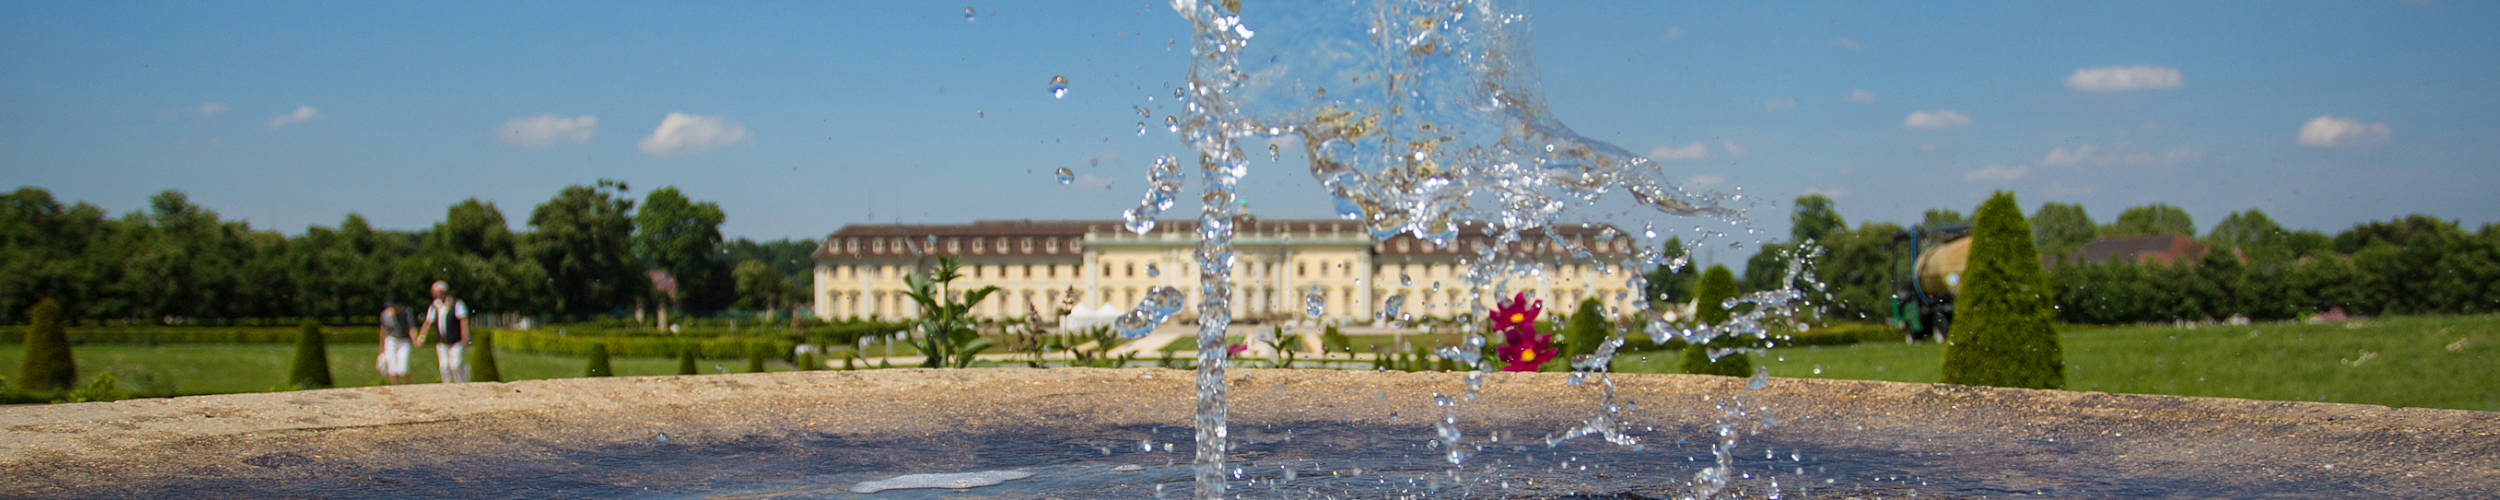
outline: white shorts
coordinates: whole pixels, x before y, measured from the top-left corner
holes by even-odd
[[[377,360],[377,370],[387,375],[404,375],[408,373],[409,362],[413,347],[411,340],[396,338],[385,338],[383,345]]]

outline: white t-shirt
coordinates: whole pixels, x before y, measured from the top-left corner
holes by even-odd
[[[456,299],[447,301],[437,300],[432,303],[425,315],[426,321],[433,326],[438,336],[460,326],[457,321],[468,318],[468,313],[463,302]],[[464,329],[461,341],[466,341],[466,333]]]

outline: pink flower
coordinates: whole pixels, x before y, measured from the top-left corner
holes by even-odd
[[[1542,300],[1529,302],[1521,292],[1509,300],[1500,302],[1490,314],[1494,330],[1504,335],[1504,343],[1497,348],[1498,358],[1506,363],[1503,371],[1528,372],[1535,371],[1556,355],[1557,350],[1552,344],[1553,334],[1540,334],[1533,323],[1542,310]]]
[[[1226,349],[1226,358],[1231,358],[1236,357],[1247,351],[1248,347],[1245,343],[1232,343]]]

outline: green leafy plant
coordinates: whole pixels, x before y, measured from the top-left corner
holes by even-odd
[[[1296,338],[1288,336],[1280,326],[1273,326],[1271,333],[1267,338],[1261,341],[1275,353],[1272,362],[1279,368],[1291,368],[1301,348],[1301,342]]]
[[[1970,259],[1957,300],[1952,337],[1948,339],[1940,379],[1941,383],[2054,389],[2063,387],[2063,358],[2052,318],[2051,291],[2043,276],[2031,230],[2010,192],[1998,192],[1977,209]]]
[[[107,372],[100,374],[87,385],[67,392],[58,402],[70,403],[115,401],[129,398],[131,394],[120,388],[118,378],[111,373]]]
[[[960,266],[954,257],[943,257],[922,272],[913,274],[906,278],[909,289],[905,294],[919,306],[921,313],[914,323],[922,334],[921,350],[928,357],[922,366],[931,368],[971,366],[978,354],[990,348],[994,342],[979,335],[969,312],[989,296],[1001,290],[994,285],[962,292],[959,298],[951,288],[951,282],[961,278]]]
[[[613,376],[609,353],[603,344],[593,344],[588,358],[588,362],[585,372],[586,377],[606,377]]]
[[[28,312],[32,327],[25,340],[24,353],[19,365],[16,380],[19,388],[32,392],[48,392],[68,389],[75,383],[76,369],[63,323],[61,306],[55,301],[47,298],[36,303]]]
[[[301,324],[299,339],[296,347],[288,381],[296,389],[332,388],[333,382],[326,355],[326,344],[318,323],[308,319]]]

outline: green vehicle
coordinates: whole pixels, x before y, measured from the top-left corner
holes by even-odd
[[[1913,342],[1928,337],[1941,342],[1948,333],[1953,315],[1953,302],[1969,254],[1971,225],[1966,223],[1911,228],[1895,235],[1892,242],[1895,288],[1892,298],[1892,322]]]

